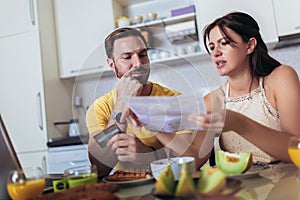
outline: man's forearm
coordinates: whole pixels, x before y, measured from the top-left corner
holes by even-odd
[[[89,158],[91,163],[97,166],[98,173],[98,177],[108,175],[111,170],[117,163],[118,161],[114,152],[112,151],[106,150],[105,148],[101,148],[100,146],[90,134],[90,137],[88,147]]]

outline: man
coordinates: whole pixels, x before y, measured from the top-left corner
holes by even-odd
[[[162,158],[163,146],[168,144],[172,141],[175,141],[173,145],[177,146],[175,149],[170,146],[178,154],[181,152],[187,155],[197,155],[197,151],[186,150],[190,144],[186,138],[191,136],[190,132],[182,134],[184,139],[179,141],[173,140],[175,134],[169,133],[164,134],[158,133],[154,134],[143,127],[140,128],[126,104],[124,97],[137,96],[171,96],[178,95],[179,93],[154,83],[148,81],[150,70],[150,63],[147,52],[147,45],[145,40],[141,33],[137,30],[128,28],[121,28],[112,32],[105,40],[105,46],[107,57],[107,61],[111,69],[113,70],[118,81],[117,87],[105,95],[97,99],[92,105],[87,112],[86,121],[90,136],[88,148],[91,162],[98,167],[99,176],[107,175],[113,167],[125,169],[139,168],[143,169],[147,168],[150,162],[161,157]],[[94,136],[99,130],[103,130],[115,123],[121,129],[122,133],[114,135],[107,143],[105,147],[100,147],[95,140]]]

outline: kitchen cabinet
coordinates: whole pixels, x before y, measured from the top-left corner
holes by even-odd
[[[38,5],[36,0],[32,1],[24,0],[13,1],[9,0],[2,0],[0,8],[4,7],[10,10],[0,13],[1,27],[9,27],[10,30],[2,34],[0,38],[0,52],[1,56],[0,63],[0,92],[1,96],[0,101],[0,112],[5,122],[12,141],[13,145],[20,160],[22,167],[39,166],[45,168],[45,163],[47,159],[47,135],[55,131],[52,119],[69,119],[72,115],[71,98],[67,98],[68,94],[67,86],[63,84],[55,73],[58,71],[56,65],[46,59],[54,59],[55,52],[50,53],[50,47],[46,51],[46,46],[53,44],[52,38],[44,34],[43,38],[39,33],[50,33],[51,24],[42,24],[48,28],[39,27],[38,21],[46,19],[51,19],[51,16],[46,17],[47,14],[51,13],[51,0],[40,1]],[[33,8],[38,11],[38,6],[43,6],[47,7],[39,17],[36,12],[33,16],[35,23],[31,23],[33,19],[29,16],[23,16],[22,12],[29,14],[28,9]],[[21,14],[19,23],[14,24],[8,19],[12,13]],[[71,86],[68,90],[73,91]],[[71,103],[64,103],[69,101]]]
[[[26,32],[39,29],[38,28],[37,13],[37,9],[35,5],[36,5],[34,0],[3,0],[1,1],[0,12],[0,22],[1,26],[0,33],[0,37],[4,37],[5,36],[23,32]]]
[[[300,20],[299,22],[300,16],[300,1],[298,0],[291,0],[287,2],[283,0],[273,0],[275,16],[276,20],[278,35],[280,37],[295,34],[300,33]]]
[[[80,0],[54,0],[54,7],[56,31],[58,53],[60,72],[60,77],[65,78],[73,77],[80,75],[89,74],[102,71],[109,68],[106,62],[106,56],[104,48],[104,39],[108,33],[114,29],[114,20],[111,0],[89,0],[88,2]]]
[[[235,11],[240,11],[245,12],[251,15],[258,23],[260,27],[261,33],[263,39],[266,43],[269,48],[273,48],[276,44],[278,40],[276,25],[274,12],[273,8],[273,4],[272,0],[263,0],[265,1],[258,0],[250,1],[228,0],[224,1],[220,0],[199,0],[195,1],[196,5],[197,17],[198,30],[203,30],[203,28],[217,18],[222,16],[230,12]],[[203,45],[203,41],[199,42]],[[204,46],[201,47],[204,48]]]
[[[47,138],[46,130],[44,126],[45,122],[45,118],[42,114],[45,112],[43,98],[44,98],[40,52],[39,34],[37,30],[0,38],[0,51],[1,55],[0,64],[1,71],[0,78],[0,91],[1,95],[0,106],[1,114],[4,119],[13,144],[18,156],[22,153],[42,152],[47,153],[47,148],[46,144]],[[31,162],[32,165],[41,166],[42,157],[39,161],[35,160]],[[27,167],[24,163],[20,162],[23,167]]]

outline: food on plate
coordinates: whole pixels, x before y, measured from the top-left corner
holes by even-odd
[[[176,187],[175,194],[175,196],[184,197],[191,196],[195,194],[196,190],[195,184],[193,180],[192,176],[186,163],[183,163],[181,171],[180,170],[180,175],[178,183]]]
[[[114,174],[108,175],[106,179],[109,181],[130,181],[144,179],[148,178],[152,178],[152,176],[151,172],[138,172],[122,171],[118,170],[113,173]]]
[[[155,185],[155,194],[158,195],[171,196],[173,195],[175,190],[175,185],[176,187],[174,176],[170,165],[169,163],[166,167],[160,174]]]
[[[205,166],[204,166],[202,171],[201,171],[198,183],[198,187],[197,189],[200,194],[208,195],[212,195],[217,193],[224,189],[226,186],[226,175],[217,167],[211,167],[207,165]]]
[[[251,152],[231,153],[225,151],[219,150],[216,154],[216,164],[218,168],[228,175],[236,175],[241,174],[245,172],[251,167],[252,163],[252,154]]]
[[[44,194],[43,196],[32,199],[33,200],[72,200],[74,199],[79,200],[95,200],[93,199],[102,200],[108,200],[106,199],[113,200],[117,200],[118,198],[114,193],[118,191],[119,187],[115,184],[109,183],[93,183],[91,184],[83,185],[72,188],[70,188],[61,192],[52,193]]]

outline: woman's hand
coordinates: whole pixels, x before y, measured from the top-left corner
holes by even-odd
[[[195,114],[190,114],[189,116],[189,120],[196,125],[200,129],[208,130],[209,129],[214,130],[217,132],[221,132],[224,130],[225,124],[226,114],[227,110],[223,109],[217,112],[209,113],[207,115]]]

